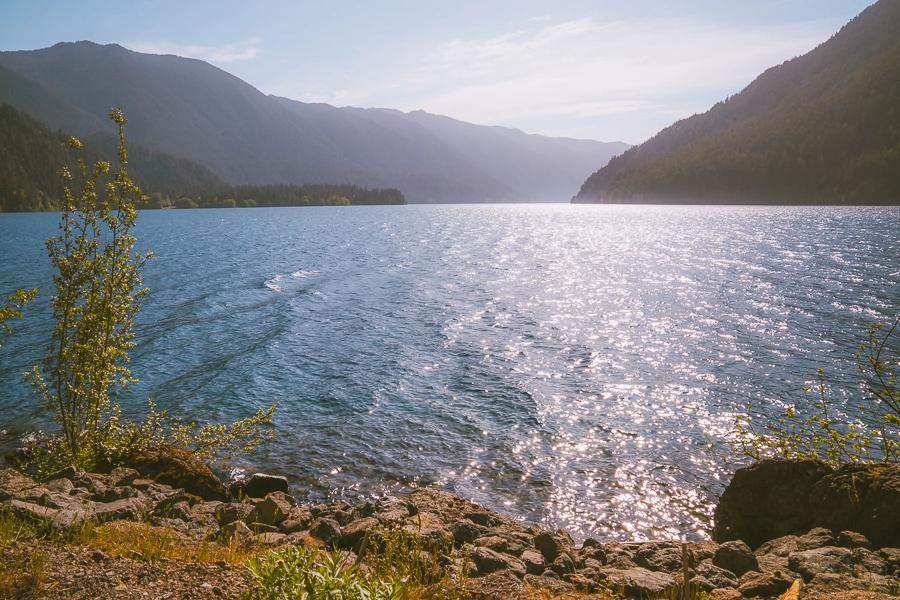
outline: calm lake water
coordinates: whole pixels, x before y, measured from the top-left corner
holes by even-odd
[[[141,415],[148,396],[174,414],[203,421],[234,420],[277,400],[277,441],[238,461],[239,466],[287,475],[301,499],[360,497],[416,486],[437,485],[524,521],[565,526],[576,535],[621,539],[707,537],[714,502],[735,467],[705,450],[750,402],[774,416],[787,403],[809,403],[801,390],[822,366],[849,407],[857,390],[854,351],[867,323],[888,318],[900,309],[900,211],[895,208],[827,208],[492,205],[267,209],[143,212],[137,246],[157,253],[144,272],[151,291],[138,317],[132,369],[141,382],[121,398],[126,409]],[[0,351],[0,426],[8,442],[23,431],[48,425],[20,374],[38,361],[49,338],[50,269],[42,241],[56,231],[56,214],[0,214],[0,293],[37,284],[42,292]]]

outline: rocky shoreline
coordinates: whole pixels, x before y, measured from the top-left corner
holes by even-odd
[[[354,560],[390,529],[402,529],[421,537],[427,547],[439,549],[438,564],[450,581],[455,573],[465,572],[467,597],[488,599],[549,597],[580,593],[639,598],[679,597],[686,577],[692,591],[720,600],[751,598],[817,598],[834,594],[900,594],[900,466],[851,466],[836,470],[811,461],[764,461],[737,471],[717,508],[713,542],[658,541],[627,543],[589,539],[577,545],[565,530],[548,531],[522,524],[455,495],[435,489],[421,489],[404,496],[388,496],[353,506],[346,502],[303,506],[293,499],[286,478],[258,473],[225,487],[203,463],[181,449],[163,448],[148,452],[107,474],[84,473],[70,467],[39,483],[13,469],[0,470],[0,509],[63,533],[87,521],[141,521],[169,529],[192,542],[237,540],[272,548],[292,544],[344,550]],[[231,564],[194,565],[194,575],[184,575],[189,564],[150,564],[140,556],[113,558],[69,551],[82,576],[56,583],[61,597],[186,597],[233,597],[250,586],[243,571]],[[84,582],[91,568],[105,575],[123,570],[133,577],[108,577],[110,588]],[[178,581],[178,571],[185,585],[164,592],[149,583]],[[27,555],[27,543],[3,551]]]

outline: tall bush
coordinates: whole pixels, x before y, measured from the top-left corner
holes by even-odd
[[[9,335],[12,331],[7,322],[9,320],[13,318],[22,318],[22,314],[20,310],[26,303],[34,298],[37,293],[37,288],[29,290],[16,290],[13,294],[9,295],[4,303],[0,307],[0,328]],[[2,348],[2,338],[0,338],[0,348]]]
[[[60,437],[40,438],[33,449],[37,458],[32,466],[38,475],[56,466],[71,464],[88,469],[114,466],[130,454],[152,445],[175,444],[194,449],[207,458],[222,450],[233,454],[251,448],[272,434],[261,427],[270,422],[275,406],[257,411],[253,416],[229,425],[183,424],[150,404],[150,414],[142,421],[132,422],[122,416],[115,394],[136,382],[128,366],[128,352],[133,346],[134,317],[148,289],[142,285],[141,269],[152,254],[135,252],[134,228],[138,217],[138,207],[148,200],[128,176],[124,133],[125,117],[120,109],[113,109],[108,116],[118,125],[118,162],[112,174],[109,162],[99,161],[89,168],[79,157],[75,174],[65,167],[60,172],[65,182],[58,235],[47,239],[47,250],[56,273],[53,279],[55,294],[50,302],[55,326],[44,361],[26,375],[63,431]],[[68,143],[78,151],[82,144],[74,137]],[[71,190],[76,179],[79,187],[77,193]]]
[[[765,457],[804,458],[821,460],[833,466],[857,462],[900,462],[900,390],[897,379],[897,371],[900,366],[900,354],[897,350],[896,337],[900,323],[900,317],[890,327],[880,323],[866,327],[868,336],[856,356],[861,377],[858,410],[863,419],[851,419],[840,415],[838,403],[830,396],[823,369],[818,370],[819,383],[804,388],[804,392],[814,394],[815,398],[808,409],[801,410],[789,405],[777,421],[768,420],[760,414],[761,426],[756,424],[750,414],[752,407],[748,407],[748,414],[737,416],[728,442],[734,454],[760,459]]]
[[[28,376],[62,428],[65,452],[76,465],[92,466],[102,454],[105,421],[112,407],[111,391],[126,388],[135,381],[128,367],[128,350],[133,347],[133,318],[148,290],[142,286],[141,268],[151,255],[133,252],[135,240],[133,231],[138,215],[138,204],[147,200],[128,176],[123,127],[127,121],[121,110],[115,109],[108,115],[118,126],[118,165],[110,181],[104,181],[110,170],[110,162],[98,161],[90,169],[80,157],[76,168],[81,190],[73,194],[72,185],[76,177],[67,167],[59,171],[66,184],[61,204],[60,234],[47,239],[47,249],[56,274],[52,277],[56,293],[50,301],[55,323],[51,342],[41,368],[36,367]],[[71,148],[81,149],[82,145],[76,138],[69,138]]]

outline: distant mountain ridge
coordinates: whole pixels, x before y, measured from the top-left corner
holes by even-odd
[[[196,161],[230,184],[328,183],[400,188],[410,202],[516,201],[563,200],[571,196],[588,174],[627,148],[627,144],[530,136],[512,129],[484,127],[426,114],[373,109],[336,108],[325,104],[307,104],[266,95],[235,77],[200,60],[137,53],[115,45],[76,42],[33,51],[0,52],[0,100],[26,112],[53,128],[85,136],[109,129],[103,119],[112,106],[122,106],[129,118],[129,139],[157,151]]]
[[[767,70],[740,93],[716,105],[707,112],[677,122],[649,140],[615,158],[586,180],[573,202],[756,203],[900,204],[900,0],[881,0],[858,15],[829,40],[807,54]]]

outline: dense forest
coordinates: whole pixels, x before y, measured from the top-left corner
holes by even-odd
[[[0,212],[56,210],[57,201],[63,194],[63,181],[57,172],[66,164],[75,165],[76,153],[67,146],[67,136],[59,132],[54,132],[29,116],[3,103],[0,107]],[[86,147],[83,152],[84,160],[93,162],[103,157],[97,148]]]
[[[129,144],[129,171],[135,181],[150,197],[148,208],[172,208],[384,204],[406,204],[403,195],[396,189],[369,189],[348,185],[326,185],[230,186],[206,168],[194,162],[154,151],[137,144]],[[57,172],[65,165],[74,166],[78,156],[68,145],[68,136],[60,131],[54,131],[28,115],[3,103],[0,107],[0,212],[56,211],[58,200],[63,192],[63,181]],[[88,164],[116,155],[116,138],[110,134],[99,133],[87,138],[80,154]]]
[[[646,142],[612,159],[609,164],[590,177],[572,202],[658,202],[900,204],[900,34],[900,1],[882,0],[851,21],[840,32],[808,54],[766,71],[742,92],[713,107],[710,111],[675,123]]]
[[[225,184],[196,188],[179,195],[170,195],[157,192],[150,194],[149,208],[187,208],[282,207],[317,206],[406,204],[403,194],[398,189],[371,189],[350,185],[319,184],[303,185],[233,186]]]

